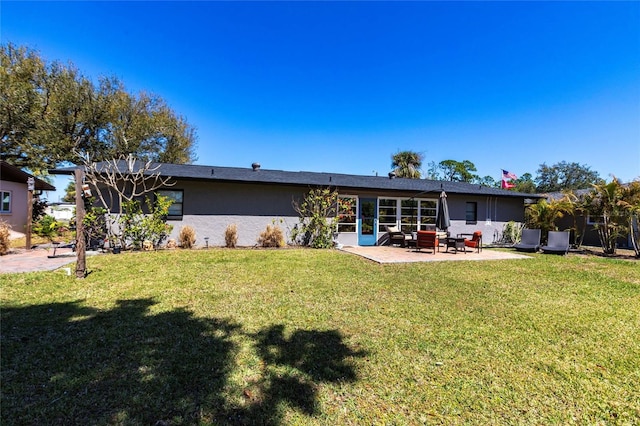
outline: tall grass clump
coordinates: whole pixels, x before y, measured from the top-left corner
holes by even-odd
[[[179,235],[179,241],[182,248],[189,249],[193,248],[195,246],[196,238],[196,233],[193,227],[187,225],[181,228]]]
[[[237,244],[238,237],[237,232],[237,225],[235,224],[231,224],[229,225],[228,225],[225,231],[225,246],[228,248],[235,248]]]
[[[4,221],[0,221],[0,255],[5,255],[9,251],[10,245],[10,225]]]
[[[267,225],[265,231],[263,231],[258,239],[258,244],[264,247],[285,247],[286,243],[283,232],[278,226],[273,225]]]

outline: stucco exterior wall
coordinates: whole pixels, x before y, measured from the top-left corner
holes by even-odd
[[[14,231],[24,233],[26,230],[28,206],[27,203],[27,185],[22,183],[6,181],[0,180],[0,190],[11,192],[11,213],[0,213],[0,219],[10,224]]]
[[[254,246],[267,225],[277,225],[284,231],[286,240],[290,242],[290,231],[298,222],[297,214],[292,204],[294,199],[302,199],[306,191],[300,187],[219,182],[181,181],[169,189],[183,191],[183,216],[179,219],[172,219],[167,222],[175,227],[169,237],[177,240],[181,228],[187,225],[193,227],[196,232],[196,246],[206,246],[205,236],[209,238],[209,246],[225,246],[224,234],[228,225],[237,224],[238,246]]]
[[[517,199],[493,197],[481,197],[461,195],[450,195],[448,198],[448,203],[451,220],[451,226],[449,230],[452,236],[463,233],[471,234],[476,231],[481,231],[483,234],[483,243],[488,244],[493,242],[500,237],[505,226],[508,222],[513,221],[520,223],[524,223],[524,205],[522,199]],[[477,202],[477,220],[475,223],[466,221],[466,202]]]
[[[238,240],[237,245],[240,246],[249,247],[257,245],[258,238],[268,225],[276,225],[281,228],[288,244],[291,240],[290,235],[290,231],[298,221],[298,217],[280,217],[276,219],[266,216],[214,215],[216,216],[196,215],[186,215],[180,220],[169,220],[168,224],[173,225],[173,230],[170,236],[178,241],[178,236],[182,227],[189,225],[194,228],[196,235],[196,245],[200,247],[206,247],[206,242],[205,237],[209,237],[208,246],[225,246],[225,231],[227,227],[232,224],[236,224]]]

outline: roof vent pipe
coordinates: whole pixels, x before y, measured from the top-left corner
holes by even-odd
[[[253,171],[257,171],[259,170],[261,166],[260,163],[255,162],[251,164]]]
[[[392,171],[393,172],[390,172],[388,173],[389,179],[394,179],[396,177],[396,173]]]

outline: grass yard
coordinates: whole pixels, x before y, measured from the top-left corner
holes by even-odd
[[[89,276],[81,281],[60,272],[1,275],[1,424],[129,424],[152,425],[193,424],[285,425],[384,424],[640,424],[640,262],[591,257],[536,255],[532,259],[473,262],[443,262],[381,266],[339,251],[214,249],[109,255],[88,258]]]

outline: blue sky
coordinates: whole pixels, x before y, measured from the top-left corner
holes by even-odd
[[[118,76],[132,93],[144,90],[159,95],[198,129],[197,164],[249,167],[254,161],[269,169],[323,171],[369,175],[389,173],[391,155],[401,149],[422,152],[426,163],[449,159],[474,162],[481,176],[490,175],[498,181],[502,167],[519,175],[527,172],[535,176],[539,165],[568,161],[587,165],[609,181],[612,174],[626,181],[640,176],[640,2],[144,2],[0,2],[1,43],[11,42],[37,49],[46,60],[71,61],[88,77]]]

